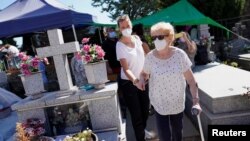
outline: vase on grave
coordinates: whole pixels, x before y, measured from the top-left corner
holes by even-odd
[[[97,89],[100,89],[105,87],[105,83],[108,82],[106,66],[106,62],[105,60],[103,61],[92,63],[88,63],[84,65],[85,69],[86,76],[89,84],[95,85],[93,86]]]
[[[25,95],[27,96],[31,96],[31,99],[37,99],[43,96],[43,92],[45,91],[44,89],[44,85],[42,77],[42,73],[40,72],[36,72],[34,73],[33,73],[29,75],[20,75],[23,86],[25,91]]]

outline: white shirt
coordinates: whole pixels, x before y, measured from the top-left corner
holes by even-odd
[[[135,76],[137,78],[141,77],[140,76],[140,74],[143,68],[145,58],[141,40],[137,37],[133,36],[132,38],[135,44],[134,48],[129,47],[123,43],[119,41],[117,42],[116,47],[117,60],[120,61],[120,59],[126,59],[127,63],[128,63],[128,67],[132,72]],[[129,80],[125,74],[122,68],[121,69],[121,78],[125,80]]]
[[[185,94],[186,82],[183,73],[187,71],[191,66],[192,64],[186,53],[182,50],[178,48],[174,47],[174,54],[168,59],[159,59],[154,56],[152,50],[151,52],[147,54],[143,70],[145,73],[150,74],[149,83],[149,96],[151,104],[152,104],[157,112],[162,115],[168,115],[177,114],[183,111],[185,107]]]
[[[14,46],[10,45],[10,46],[7,50],[6,48],[1,52],[7,52],[8,54],[14,56],[12,57],[17,57],[19,54],[19,50]]]

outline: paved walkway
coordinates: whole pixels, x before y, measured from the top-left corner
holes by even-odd
[[[183,141],[200,141],[199,131],[197,131],[197,130],[185,114],[184,116],[184,122],[183,137]],[[127,141],[136,141],[135,139],[134,132],[132,126],[131,119],[130,121],[130,116],[127,111],[126,133],[127,137]],[[155,122],[155,117],[154,115],[149,117],[148,122],[147,128],[148,130],[156,132],[157,135],[157,130]],[[149,141],[159,141],[159,139],[157,138]]]

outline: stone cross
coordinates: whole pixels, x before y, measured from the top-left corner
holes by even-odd
[[[62,32],[62,30],[58,29],[52,29],[54,30],[49,30],[47,31],[50,44],[50,46],[36,49],[37,51],[38,56],[43,58],[44,57],[48,57],[53,56],[53,58],[57,75],[58,80],[59,82],[60,90],[68,90],[72,88],[73,86],[72,80],[70,72],[69,65],[67,57],[67,54],[76,52],[80,50],[80,47],[78,42],[76,41],[74,42],[64,43]]]

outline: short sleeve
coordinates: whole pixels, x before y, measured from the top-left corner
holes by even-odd
[[[133,35],[133,36],[135,40],[138,44],[140,46],[142,46],[142,41],[138,35]]]
[[[150,53],[146,55],[144,63],[143,70],[145,73],[150,74],[151,73],[152,63],[151,64],[152,60],[150,58],[150,54],[152,53]]]
[[[126,53],[124,49],[124,48],[120,42],[117,42],[116,46],[116,50],[117,60],[120,61],[120,59],[125,58],[126,58]]]
[[[182,72],[186,72],[187,70],[191,68],[192,64],[192,63],[187,54],[186,55],[186,51],[185,53],[182,49],[181,52],[182,56],[181,54],[181,60]]]

